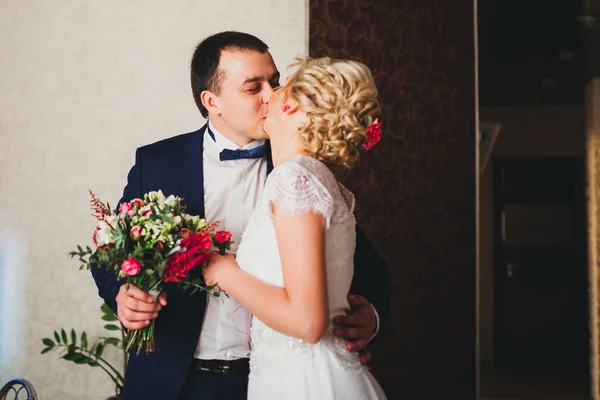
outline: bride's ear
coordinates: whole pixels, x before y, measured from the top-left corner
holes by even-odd
[[[299,107],[298,103],[294,100],[290,98],[288,98],[288,99],[285,103],[282,108],[282,112],[289,115],[289,114],[293,114],[294,112],[299,111]]]

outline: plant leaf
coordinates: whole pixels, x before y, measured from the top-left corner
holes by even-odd
[[[85,331],[81,333],[81,346],[82,348],[87,350],[88,343],[87,340],[87,335]]]
[[[76,344],[77,340],[77,336],[75,331],[73,330],[75,329],[71,329],[71,342],[72,344]]]
[[[117,321],[118,321],[118,319],[114,314],[108,315],[110,314],[107,314],[102,317],[102,320],[110,322]]]
[[[113,324],[108,324],[104,326],[104,328],[110,331],[118,331],[122,329],[118,326]]]
[[[62,358],[68,361],[75,361],[80,353],[72,352],[74,351],[68,351],[67,353],[62,356]]]
[[[60,341],[60,337],[57,331],[54,331],[54,337],[56,341],[56,343],[60,343],[61,339]]]
[[[95,352],[99,343],[100,342],[95,342],[92,346],[90,350],[89,349],[90,353],[95,354]]]
[[[41,354],[45,354],[53,349],[53,347],[46,347],[46,348],[42,350]]]
[[[61,334],[62,340],[64,344],[68,344],[68,341],[66,331],[63,329],[61,329]]]
[[[77,364],[88,364],[91,362],[95,363],[95,361],[89,357],[83,354],[79,354],[79,355],[76,360],[73,361]]]
[[[101,311],[105,314],[114,314],[113,310],[105,303],[103,303],[101,307]]]
[[[104,348],[104,344],[100,343],[98,343],[98,345],[96,349],[95,357],[98,358],[100,358],[102,355]]]
[[[113,337],[109,337],[104,340],[104,344],[107,345],[109,345],[108,344],[117,346],[120,345],[120,339]]]
[[[55,346],[55,344],[51,339],[47,338],[43,338],[42,341],[44,345],[51,348]]]

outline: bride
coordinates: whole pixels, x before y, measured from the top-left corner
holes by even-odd
[[[338,399],[342,400],[386,399],[382,389],[359,360],[358,355],[347,350],[343,340],[333,336],[331,319],[349,310],[347,298],[353,275],[353,259],[355,244],[354,196],[337,181],[329,168],[351,168],[359,159],[359,150],[367,150],[377,142],[380,135],[378,93],[370,71],[365,65],[352,61],[321,58],[304,60],[283,87],[274,92],[269,101],[269,111],[264,127],[270,138],[275,168],[269,176],[263,194],[243,234],[237,256],[215,256],[204,270],[206,284],[214,284],[237,300],[252,313],[250,374],[248,392],[248,399]]]

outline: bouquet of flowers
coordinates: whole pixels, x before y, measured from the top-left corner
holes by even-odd
[[[93,237],[93,242],[96,248],[77,246],[78,250],[68,253],[72,257],[78,257],[82,265],[79,269],[104,268],[114,273],[117,279],[123,279],[128,285],[133,284],[152,295],[156,299],[162,290],[165,283],[172,282],[178,283],[192,294],[200,290],[218,295],[213,286],[206,287],[201,280],[192,280],[189,276],[189,272],[196,267],[202,266],[217,251],[224,255],[232,244],[231,233],[224,231],[215,231],[215,224],[208,224],[204,219],[184,213],[181,198],[172,195],[167,197],[160,191],[155,191],[145,194],[142,199],[137,198],[120,205],[118,212],[112,211],[108,203],[102,203],[90,190],[92,214],[98,221]],[[142,329],[128,332],[126,352],[135,347],[138,354],[143,346],[148,354],[154,350],[154,319],[148,326]]]

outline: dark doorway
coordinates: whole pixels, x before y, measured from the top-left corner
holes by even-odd
[[[586,256],[586,216],[584,162],[582,158],[497,158],[494,163],[494,200],[495,342],[495,358],[497,368],[537,375],[587,377],[589,373],[588,283]]]

